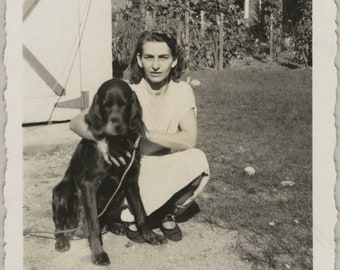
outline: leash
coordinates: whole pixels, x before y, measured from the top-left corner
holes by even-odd
[[[56,238],[55,237],[42,235],[43,234],[51,235],[55,235],[55,233],[59,233],[72,232],[78,229],[78,227],[75,228],[66,230],[64,230],[55,232],[45,231],[29,231],[23,232],[23,236],[30,237],[40,238],[56,240]],[[73,238],[69,240],[82,240],[85,238]],[[105,231],[104,231],[100,234],[103,235],[105,234],[109,231],[107,230]]]
[[[134,147],[133,153],[129,163],[122,176],[117,188],[116,189],[111,197],[102,211],[98,216],[98,218],[102,216],[105,212],[115,196],[119,190],[126,176],[126,175],[130,169],[132,165],[135,158],[136,149],[138,148],[140,141],[140,137],[139,135],[135,142],[133,147]]]
[[[134,144],[133,149],[134,147],[130,161],[123,174],[118,185],[118,186],[101,212],[97,217],[101,217],[106,211],[112,201],[121,187],[125,178],[133,163],[135,158],[137,148],[139,147],[141,137],[139,136],[138,136]],[[38,237],[40,238],[55,239],[54,237],[35,235],[33,234],[52,234],[52,235],[60,233],[65,233],[72,232],[76,231],[79,227],[78,225],[76,228],[64,230],[53,232],[44,231],[40,231],[24,232],[23,235],[26,236]],[[103,234],[106,233],[105,231]]]

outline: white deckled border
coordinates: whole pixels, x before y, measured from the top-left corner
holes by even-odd
[[[314,270],[322,270],[335,269],[340,270],[340,255],[337,256],[337,263],[334,265],[335,253],[334,228],[336,221],[336,214],[334,195],[334,188],[336,176],[334,158],[334,149],[336,140],[334,120],[334,111],[336,98],[337,74],[334,64],[336,52],[335,18],[336,12],[335,1],[339,4],[339,0],[313,0],[314,48],[313,83],[313,164],[314,234]],[[6,185],[4,189],[7,211],[8,209],[5,225],[6,256],[5,261],[5,269],[11,269],[15,270],[23,268],[22,229],[22,167],[21,102],[21,74],[20,70],[21,52],[21,25],[22,1],[11,0],[7,2],[6,40],[6,56],[5,60],[8,83],[5,95],[7,103],[8,120],[6,128],[6,141],[8,161],[6,175]],[[339,173],[336,187],[337,195],[337,206],[340,207],[340,178]],[[340,222],[336,229],[337,251],[340,252]],[[336,105],[337,127],[340,127],[340,104]],[[338,164],[340,162],[340,146],[338,142],[336,154]],[[3,74],[2,67],[0,67],[0,75],[1,86],[5,85],[3,81]],[[3,108],[0,98],[0,121],[4,121],[2,112]],[[0,1],[1,15],[3,14],[4,1]],[[1,32],[0,47],[3,47],[3,37]],[[337,62],[340,63],[340,56],[337,56]],[[2,154],[3,148],[0,148],[0,157]],[[340,164],[336,165],[340,173]],[[0,133],[2,128],[3,122],[1,122]],[[3,175],[0,169],[1,180]],[[4,24],[0,23],[2,29]]]
[[[336,141],[336,134],[334,113],[336,98],[336,89],[337,85],[336,70],[334,63],[336,54],[336,6],[334,0],[314,0],[313,3],[313,256],[313,261],[314,269],[334,269],[335,265],[335,252],[334,229],[336,222],[336,213],[334,195],[334,188],[336,180],[335,164],[334,159],[334,152]]]
[[[11,269],[15,270],[23,269],[23,236],[22,211],[23,199],[22,192],[23,188],[22,147],[22,131],[21,127],[22,119],[22,89],[21,85],[22,81],[21,61],[22,57],[22,43],[21,20],[17,18],[22,18],[22,1],[15,0],[13,1],[6,1],[6,44],[4,61],[6,66],[7,84],[5,92],[5,96],[7,116],[7,123],[5,129],[5,139],[7,160],[5,176],[4,197],[6,210],[7,210],[4,227],[5,232],[4,236],[5,246],[5,259],[4,263],[5,269]]]

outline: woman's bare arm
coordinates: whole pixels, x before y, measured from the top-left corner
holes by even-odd
[[[94,137],[87,124],[85,121],[85,116],[88,112],[88,109],[86,109],[78,115],[73,118],[70,122],[70,130],[71,130],[81,137],[86,139],[95,141]]]
[[[151,131],[147,133],[147,139],[152,142],[159,145],[170,149],[177,150],[184,150],[189,149],[194,147],[196,143],[197,133],[197,123],[195,114],[194,109],[191,109],[183,116],[179,123],[180,127],[180,131],[176,133],[170,134],[172,133],[163,133]]]
[[[196,118],[193,108],[184,115],[180,122],[180,127],[181,131],[171,134],[151,131],[147,133],[147,138],[141,140],[141,153],[144,155],[159,155],[168,153],[169,149],[176,150],[183,150],[192,148],[196,145],[197,129],[197,125]],[[105,141],[97,141],[94,138],[85,121],[85,116],[89,110],[85,110],[71,120],[70,125],[71,130],[83,138],[90,140],[96,141],[98,147],[107,162],[110,163],[110,158],[113,163],[117,165],[126,163],[124,158],[120,156],[114,157],[109,157],[107,146]],[[131,153],[127,153],[128,158]]]

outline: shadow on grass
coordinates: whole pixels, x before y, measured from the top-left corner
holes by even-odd
[[[280,65],[284,67],[286,67],[290,69],[297,69],[300,67],[297,65],[292,63],[286,62],[281,62]]]

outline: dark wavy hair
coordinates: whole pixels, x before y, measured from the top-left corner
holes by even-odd
[[[143,45],[147,42],[165,42],[170,49],[173,58],[177,59],[177,63],[175,67],[171,69],[169,76],[171,80],[178,81],[183,73],[184,62],[183,51],[177,43],[176,39],[170,34],[162,32],[155,32],[145,31],[141,33],[141,34],[138,40],[133,54],[131,59],[130,66],[130,76],[129,80],[131,84],[138,84],[144,76],[144,70],[138,65],[137,60],[137,54],[143,55]]]

